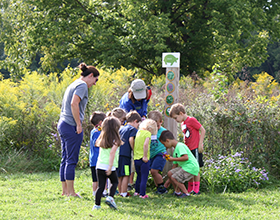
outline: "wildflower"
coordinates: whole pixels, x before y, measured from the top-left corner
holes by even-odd
[[[233,157],[238,157],[242,155],[243,154],[237,152],[233,155],[231,156]]]
[[[235,172],[237,173],[241,171],[240,169],[236,169]]]

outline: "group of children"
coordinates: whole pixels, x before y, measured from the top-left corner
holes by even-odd
[[[94,126],[90,138],[90,164],[93,182],[93,194],[95,197],[95,204],[92,209],[100,209],[101,198],[106,192],[105,187],[109,185],[109,194],[104,202],[114,209],[118,209],[117,208],[114,198],[118,187],[120,197],[127,197],[131,196],[128,191],[128,186],[133,178],[133,173],[136,171],[137,176],[135,184],[135,190],[134,195],[144,199],[149,197],[146,193],[146,188],[149,174],[150,172],[157,188],[156,193],[163,194],[168,192],[167,188],[172,184],[174,188],[174,195],[182,197],[186,197],[191,193],[195,195],[200,194],[199,189],[200,182],[199,171],[199,167],[203,165],[202,154],[205,131],[203,127],[195,118],[187,116],[183,105],[179,104],[174,104],[170,111],[170,116],[181,124],[184,135],[184,140],[185,144],[177,141],[171,132],[162,127],[162,114],[158,111],[149,111],[147,119],[143,120],[137,111],[126,112],[120,108],[116,108],[107,115],[101,112],[94,112],[91,117],[91,122]],[[162,175],[160,173],[165,166],[166,160],[173,162],[172,168],[168,173],[168,179],[164,184]],[[173,156],[166,155],[165,153],[167,148],[174,148]],[[188,190],[183,183],[188,180]]]

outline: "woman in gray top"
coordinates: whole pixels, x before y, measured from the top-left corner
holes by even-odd
[[[72,196],[76,196],[80,197],[80,195],[76,194],[74,189],[75,169],[77,163],[79,158],[79,153],[83,138],[82,122],[84,118],[85,109],[88,101],[88,90],[91,86],[95,85],[98,80],[99,75],[99,71],[93,66],[88,66],[82,62],[79,67],[82,72],[80,78],[76,80],[68,86],[64,94],[60,116],[57,128],[60,135],[61,140],[62,152],[62,158],[60,168],[60,179],[62,183],[62,195]]]

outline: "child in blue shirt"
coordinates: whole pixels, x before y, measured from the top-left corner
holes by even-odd
[[[118,187],[120,194],[123,197],[127,197],[131,195],[127,192],[129,177],[131,173],[131,154],[134,148],[134,141],[136,134],[138,130],[139,124],[141,121],[141,116],[136,112],[138,111],[130,111],[126,116],[126,120],[127,124],[125,126],[121,127],[119,131],[121,138],[124,143],[120,146],[119,157],[119,163],[117,173],[118,173],[119,183]]]
[[[168,190],[164,187],[163,178],[161,174],[158,172],[163,171],[163,170],[166,163],[166,159],[163,156],[163,152],[167,151],[166,150],[165,146],[159,141],[159,138],[162,132],[166,129],[161,126],[162,124],[162,115],[160,111],[156,110],[148,112],[148,118],[154,120],[157,124],[158,131],[157,134],[157,140],[152,142],[151,141],[150,150],[150,162],[151,162],[150,166],[151,170],[150,171],[152,176],[154,180],[154,182],[157,188],[156,193],[159,194],[163,194],[168,192]]]
[[[99,153],[99,147],[95,145],[95,143],[99,136],[101,132],[101,125],[103,121],[106,117],[105,113],[97,111],[96,111],[91,115],[90,120],[94,127],[91,131],[90,140],[90,148],[89,159],[92,177],[93,185],[92,183],[93,192],[93,196],[95,196],[98,185],[98,182],[96,174],[96,165]]]

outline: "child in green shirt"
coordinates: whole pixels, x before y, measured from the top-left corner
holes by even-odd
[[[190,150],[189,149],[185,144],[177,141],[169,130],[165,130],[167,131],[163,131],[160,137],[160,142],[167,148],[175,147],[174,148],[173,157],[170,156],[169,161],[173,161],[173,165],[171,170],[168,173],[168,175],[169,179],[173,186],[175,190],[175,194],[176,196],[180,196],[182,198],[190,195],[187,190],[184,184],[184,182],[191,180],[193,177],[198,175],[199,171],[199,166],[197,161]],[[182,190],[182,195],[181,193]]]
[[[157,137],[157,125],[155,121],[151,119],[145,119],[140,125],[139,129],[136,135],[134,147],[134,160],[137,177],[135,185],[135,191],[134,195],[139,196],[144,199],[148,198],[148,195],[146,195],[146,187],[149,173],[150,165],[150,146],[151,142],[156,141]]]

